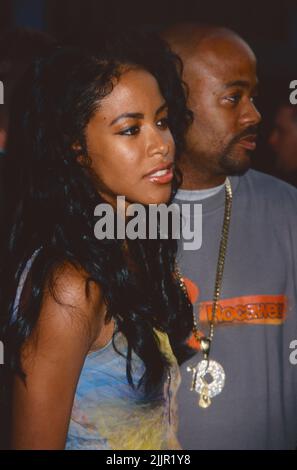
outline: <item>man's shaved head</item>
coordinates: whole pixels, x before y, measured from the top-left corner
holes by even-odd
[[[196,178],[204,187],[223,180],[227,174],[241,173],[247,170],[250,165],[250,153],[255,146],[256,127],[261,119],[253,103],[253,99],[257,84],[255,55],[247,43],[234,32],[225,28],[212,26],[202,26],[192,23],[174,25],[163,32],[162,36],[182,59],[184,66],[183,78],[189,87],[189,106],[194,113],[194,122],[188,133],[187,139],[188,149],[183,159],[182,166],[184,173],[185,184],[192,185],[189,181],[190,175],[196,174]]]
[[[204,51],[217,46],[219,50],[224,44],[225,48],[228,43],[232,46],[237,43],[254,55],[247,43],[237,34],[233,31],[226,28],[208,25],[200,25],[196,23],[179,23],[163,31],[162,36],[181,57],[185,60]]]

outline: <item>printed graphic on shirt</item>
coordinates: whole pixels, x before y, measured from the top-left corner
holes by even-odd
[[[215,321],[215,325],[253,324],[278,325],[283,324],[287,310],[287,297],[284,295],[251,295],[219,300]],[[194,311],[199,324],[208,323],[212,318],[212,311],[213,305],[212,300],[203,302],[197,303],[199,296],[199,287],[191,280],[184,277],[184,281],[187,288],[189,297],[194,306]],[[189,339],[188,344],[195,349],[199,349],[199,344],[193,336]]]

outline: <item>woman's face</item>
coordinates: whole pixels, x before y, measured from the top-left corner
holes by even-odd
[[[170,199],[175,148],[174,141],[167,123],[167,110],[165,101],[160,92],[156,79],[146,71],[139,69],[133,69],[123,73],[111,93],[102,100],[98,109],[87,125],[86,132],[86,138],[88,154],[91,160],[91,171],[95,176],[99,192],[104,199],[114,205],[117,195],[125,196],[127,203],[157,204],[166,202]]]

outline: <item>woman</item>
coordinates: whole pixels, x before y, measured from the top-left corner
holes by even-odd
[[[7,181],[13,179],[15,191],[8,206],[8,249],[3,265],[1,309],[7,315],[3,322],[6,364],[13,373],[12,447],[18,449],[177,449],[174,397],[178,383],[178,369],[171,348],[181,362],[185,353],[184,342],[192,326],[191,306],[180,289],[174,271],[176,244],[174,240],[95,239],[94,234],[94,209],[98,204],[107,202],[115,208],[117,195],[125,196],[126,205],[136,202],[144,205],[170,202],[177,187],[174,159],[181,147],[190,116],[185,104],[184,92],[176,70],[176,59],[158,38],[140,35],[115,40],[96,55],[75,49],[58,49],[49,57],[37,61],[24,82],[18,96],[8,149],[9,163]]]

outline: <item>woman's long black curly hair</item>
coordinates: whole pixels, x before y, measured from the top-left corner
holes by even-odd
[[[181,363],[187,351],[185,341],[192,327],[192,307],[181,290],[174,274],[177,240],[126,240],[129,254],[138,267],[137,274],[129,269],[123,248],[123,240],[97,240],[94,236],[94,207],[103,201],[88,175],[77,161],[77,152],[73,144],[78,143],[87,156],[85,129],[94,112],[100,107],[100,101],[111,92],[124,66],[141,68],[151,73],[156,79],[169,108],[169,126],[174,138],[178,156],[184,144],[184,134],[191,120],[191,114],[186,106],[185,91],[179,75],[181,65],[178,59],[160,39],[150,34],[133,34],[103,41],[96,52],[72,47],[56,48],[49,56],[37,59],[27,73],[14,100],[9,138],[6,172],[6,192],[9,196],[6,201],[6,242],[1,263],[1,314],[2,334],[5,350],[5,364],[11,372],[22,374],[20,355],[21,347],[36,325],[39,315],[44,287],[57,268],[66,262],[84,270],[101,287],[107,306],[107,317],[116,319],[117,327],[125,336],[128,342],[127,361],[127,377],[130,385],[134,386],[131,368],[131,355],[133,350],[144,362],[145,372],[141,382],[149,392],[161,384],[168,364],[159,347],[155,329],[167,332],[174,352]],[[35,251],[35,257],[30,272],[30,295],[20,301],[17,314],[13,310],[17,287],[26,264]],[[179,175],[175,174],[172,197],[178,186]]]

